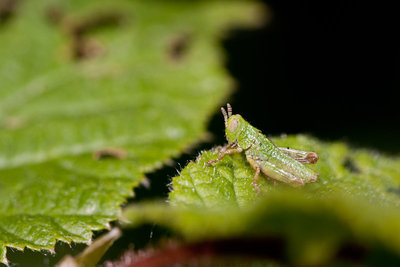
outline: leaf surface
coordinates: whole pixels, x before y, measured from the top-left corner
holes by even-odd
[[[204,136],[207,119],[228,93],[232,83],[221,63],[222,56],[218,41],[226,30],[233,25],[253,26],[260,22],[259,4],[245,1],[199,1],[193,2],[175,1],[76,1],[60,2],[38,0],[19,2],[10,18],[6,22],[0,21],[0,124],[0,262],[6,262],[6,246],[18,249],[53,249],[56,240],[80,242],[88,242],[91,238],[91,231],[107,227],[109,221],[116,218],[121,204],[144,176],[144,172],[152,170]]]
[[[285,138],[273,138],[274,142],[279,146],[292,148],[307,151],[316,151],[319,155],[319,161],[314,165],[306,165],[319,173],[317,182],[307,184],[298,190],[313,196],[323,196],[335,193],[350,197],[359,197],[368,202],[376,204],[396,207],[400,206],[400,195],[397,191],[400,183],[400,159],[395,157],[391,158],[374,152],[360,149],[351,149],[342,142],[327,143],[302,135],[298,135]],[[205,162],[218,157],[218,151],[206,151],[194,162],[189,163],[180,175],[173,179],[173,190],[170,194],[171,203],[176,205],[189,206],[212,207],[226,205],[242,207],[253,203],[258,197],[251,183],[252,183],[255,172],[246,159],[244,153],[226,156],[219,162],[210,166]],[[273,191],[284,190],[291,187],[284,183],[276,182],[262,175],[259,182],[262,193],[266,195]]]
[[[367,150],[349,148],[346,144],[340,142],[328,143],[302,135],[273,139],[278,146],[318,152],[320,160],[312,168],[320,174],[317,182],[308,184],[301,188],[293,188],[283,183],[279,183],[265,177],[260,178],[261,195],[257,195],[252,185],[254,171],[247,161],[243,153],[225,156],[221,161],[211,166],[205,162],[218,156],[218,151],[205,151],[193,162],[189,163],[173,181],[173,190],[170,194],[170,205],[153,203],[128,207],[123,214],[131,225],[156,222],[169,227],[187,240],[205,240],[231,237],[272,236],[284,240],[284,249],[288,255],[287,262],[303,265],[323,265],[334,260],[339,260],[340,252],[354,245],[358,250],[373,254],[374,249],[381,246],[395,254],[400,256],[400,239],[392,235],[400,230],[400,219],[398,186],[400,182],[400,158],[383,155]]]

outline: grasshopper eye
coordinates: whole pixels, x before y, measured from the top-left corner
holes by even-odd
[[[236,131],[238,127],[238,119],[234,117],[230,120],[228,127],[229,131],[232,132]]]

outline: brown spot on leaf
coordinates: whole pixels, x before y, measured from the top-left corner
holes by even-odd
[[[184,34],[177,36],[173,37],[168,46],[168,55],[171,60],[177,62],[177,61],[181,61],[183,59],[187,52],[190,41],[190,38],[188,34]]]
[[[108,27],[114,27],[122,25],[127,19],[126,15],[121,12],[113,11],[102,11],[104,12],[99,12],[94,15],[84,17],[84,18],[72,20],[70,19],[64,22],[64,26],[67,30],[72,39],[71,47],[72,55],[75,60],[79,60],[88,59],[100,56],[104,53],[105,49],[103,45],[99,41],[95,40],[89,36],[91,33],[100,29]]]
[[[19,1],[17,0],[0,0],[0,25],[1,25],[7,22],[11,17],[15,15],[16,8]]]
[[[74,38],[73,40],[72,49],[73,53],[73,57],[77,59],[87,59],[94,58],[100,56],[104,54],[105,50],[104,46],[98,41],[94,39],[84,38]]]
[[[105,148],[97,150],[93,154],[93,158],[97,160],[101,160],[111,158],[123,159],[126,158],[127,154],[128,153],[124,150],[119,148]]]

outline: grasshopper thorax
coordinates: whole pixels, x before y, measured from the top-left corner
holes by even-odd
[[[226,127],[225,132],[226,132],[226,136],[228,143],[233,143],[237,141],[240,133],[242,131],[243,127],[246,122],[242,117],[241,115],[233,115],[228,118]]]

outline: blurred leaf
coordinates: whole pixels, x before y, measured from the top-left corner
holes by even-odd
[[[91,231],[107,227],[109,221],[116,218],[121,204],[143,177],[145,172],[152,170],[204,136],[207,119],[228,93],[231,83],[221,63],[222,56],[218,41],[226,30],[233,25],[251,26],[261,22],[260,5],[247,1],[101,1],[97,0],[58,2],[48,0],[22,1],[16,6],[12,16],[0,28],[0,236],[0,261],[5,262],[5,246],[16,248],[47,249],[52,250],[56,240],[82,242],[91,240]]]
[[[400,213],[399,208],[400,200],[398,191],[400,180],[400,159],[388,157],[371,151],[351,149],[343,143],[326,143],[301,135],[284,138],[274,138],[275,143],[280,146],[319,152],[320,160],[313,168],[320,173],[318,181],[300,188],[294,188],[282,183],[275,183],[269,179],[260,179],[262,197],[257,195],[251,184],[255,172],[247,162],[243,153],[227,156],[221,161],[211,166],[204,163],[217,157],[218,151],[207,151],[202,153],[195,162],[189,163],[178,177],[173,178],[173,190],[170,194],[170,205],[155,203],[128,207],[124,213],[124,218],[134,225],[156,222],[169,227],[189,240],[232,237],[233,236],[253,236],[267,235],[278,236],[287,242],[287,252],[291,261],[297,264],[321,264],[333,257],[338,257],[339,250],[353,244],[363,249],[381,245],[400,255],[400,239],[392,235],[400,230]]]
[[[113,228],[113,229],[99,237],[89,246],[81,253],[77,256],[75,258],[69,255],[65,256],[56,266],[63,267],[70,267],[74,266],[81,267],[94,267],[98,263],[105,253],[114,242],[121,236],[121,232],[119,228]]]
[[[185,208],[157,203],[150,203],[129,206],[124,212],[124,218],[129,221],[129,226],[131,227],[147,223],[156,223],[168,227],[188,241],[201,240],[216,240],[234,237],[257,238],[265,236],[281,240],[280,245],[286,256],[286,261],[295,264],[312,265],[322,265],[335,260],[342,260],[340,253],[351,254],[354,248],[354,260],[363,260],[377,248],[381,246],[399,255],[400,251],[400,239],[396,234],[400,229],[400,212],[394,208],[372,206],[368,203],[352,198],[343,198],[333,195],[329,197],[312,197],[294,189],[273,192],[254,202],[252,206],[240,209],[232,207],[196,208]]]

